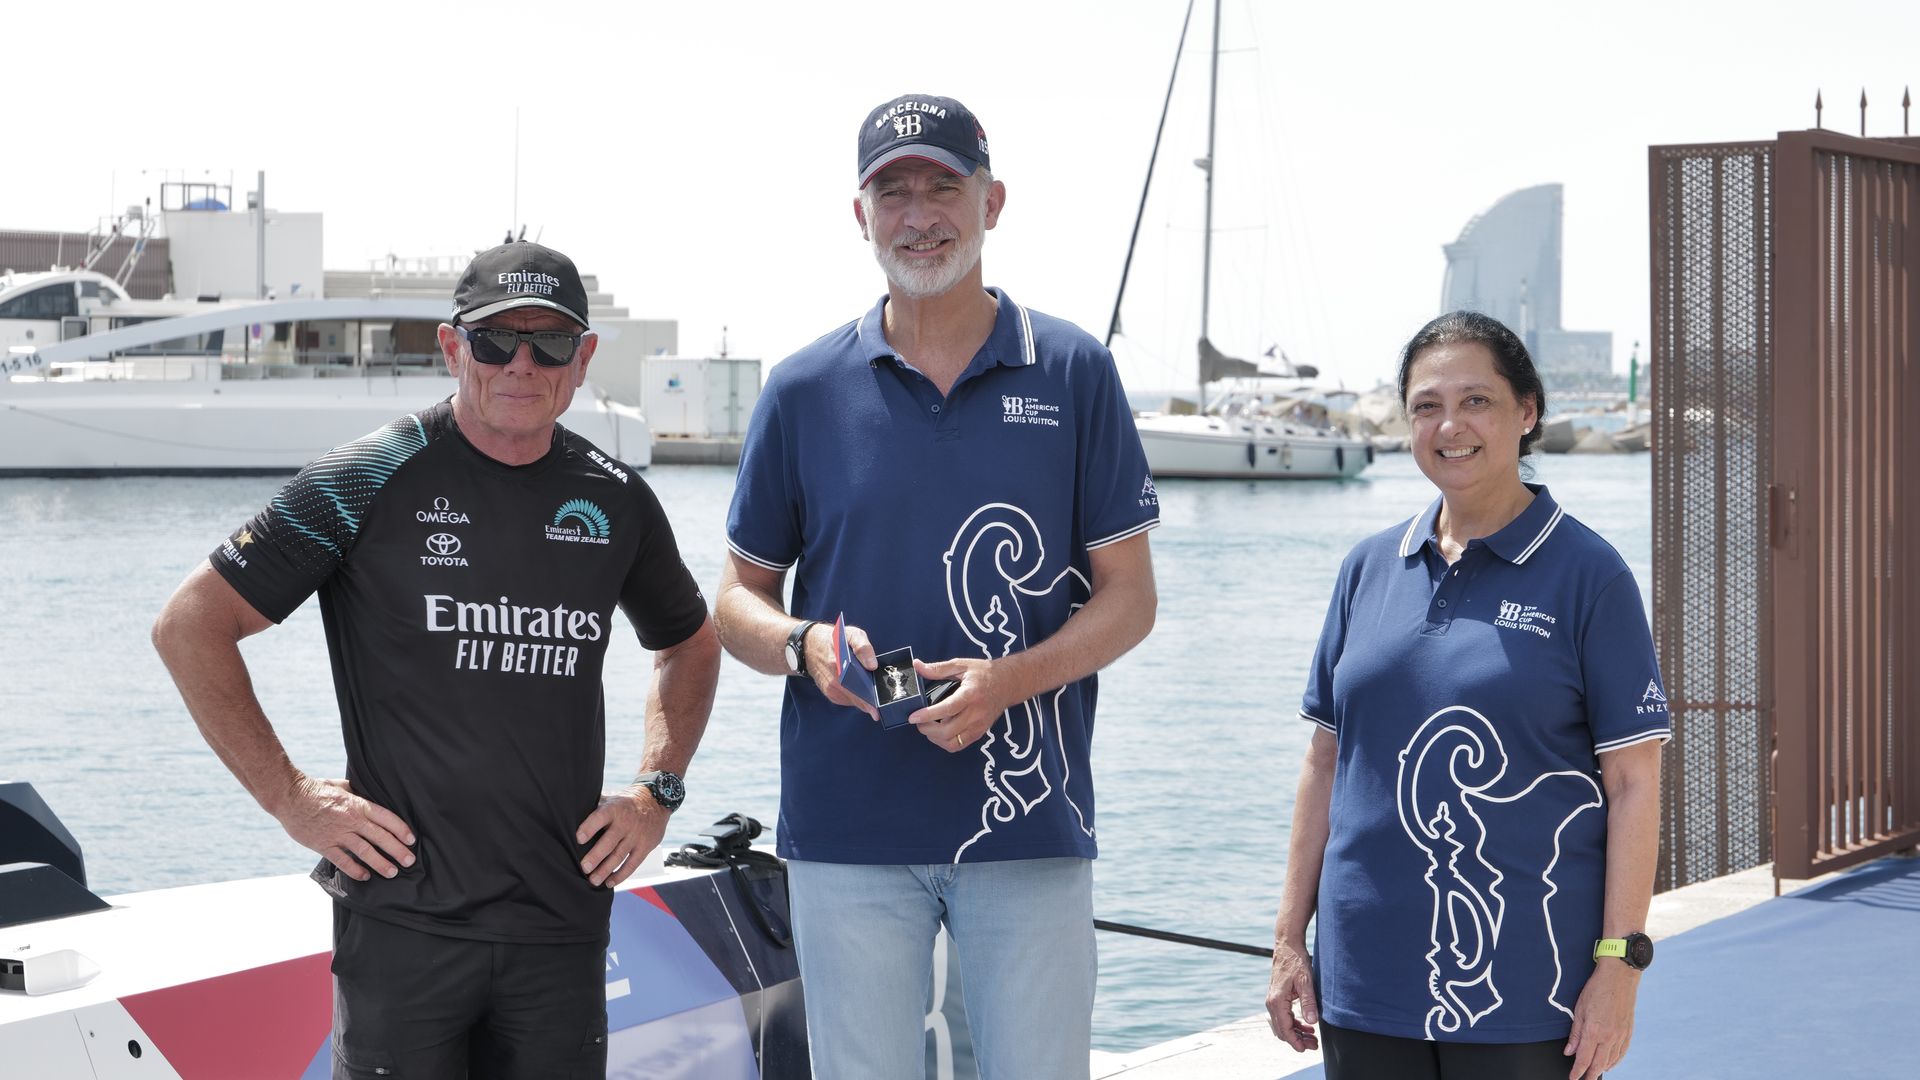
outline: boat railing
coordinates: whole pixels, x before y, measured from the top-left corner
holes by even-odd
[[[407,378],[445,374],[438,353],[386,353],[357,357],[349,353],[325,352],[274,353],[271,358],[249,357],[241,353],[221,354],[123,356],[108,360],[75,361],[53,365],[44,382],[143,382],[254,381],[289,379],[326,379]]]
[[[293,354],[290,360],[275,360],[271,362],[237,362],[230,356],[219,367],[219,378],[226,381],[276,379],[355,378],[435,376],[445,374],[439,353],[392,353],[358,357],[344,353],[305,352]]]

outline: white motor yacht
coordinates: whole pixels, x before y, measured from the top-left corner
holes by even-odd
[[[277,248],[267,253],[261,214],[231,211],[196,185],[165,185],[163,191],[165,246],[145,227],[114,275],[99,270],[111,241],[129,248],[119,223],[111,236],[88,238],[85,266],[0,274],[0,476],[283,473],[296,471],[321,454],[454,393],[433,336],[451,308],[452,281],[464,267],[464,258],[442,258],[426,274],[321,271],[319,214],[271,214]],[[626,465],[645,469],[652,461],[653,436],[631,393],[616,401],[590,379],[559,421]],[[637,371],[638,359],[672,323],[630,319],[604,295],[594,294],[591,316],[601,340],[592,371],[597,376]],[[138,299],[126,287],[143,255],[164,269],[167,295]],[[153,220],[132,207],[127,218]]]

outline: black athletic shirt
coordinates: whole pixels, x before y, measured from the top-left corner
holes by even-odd
[[[603,660],[618,603],[649,650],[674,646],[697,632],[708,612],[655,495],[635,473],[557,425],[550,453],[528,466],[505,466],[476,451],[456,429],[450,403],[443,402],[322,455],[279,491],[266,508],[212,552],[210,564],[261,614],[279,623],[318,588],[345,740],[348,778],[355,792],[394,811],[414,829],[416,862],[393,878],[356,882],[322,860],[313,875],[337,900],[370,916],[448,936],[512,942],[579,942],[599,939],[607,930],[611,892],[594,888],[580,870],[574,830],[596,807],[604,768]]]

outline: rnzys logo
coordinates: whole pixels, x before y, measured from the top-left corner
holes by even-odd
[[[1060,405],[1043,403],[1039,398],[1031,396],[1002,395],[1003,423],[1037,425],[1059,427]]]
[[[431,510],[416,510],[416,520],[422,523],[457,524],[472,524],[468,514],[452,509],[450,502],[445,496],[434,498]]]
[[[552,523],[545,526],[545,535],[548,540],[573,543],[610,544],[611,525],[609,516],[593,502],[585,499],[572,499],[562,504],[555,513]]]
[[[1542,611],[1537,606],[1502,600],[1499,604],[1498,613],[1493,623],[1497,627],[1534,633],[1543,638],[1550,638],[1557,621],[1556,617]]]
[[[1144,480],[1142,488],[1137,499],[1137,504],[1142,507],[1151,506],[1157,506],[1157,491],[1151,475],[1147,475]]]
[[[1669,711],[1667,698],[1655,679],[1650,679],[1642,696],[1640,704],[1636,706],[1636,714],[1642,715],[1651,714],[1663,714]]]

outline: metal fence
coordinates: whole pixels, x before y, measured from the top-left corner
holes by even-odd
[[[1663,763],[1665,814],[1659,889],[1671,888],[1773,860],[1777,877],[1803,878],[1920,842],[1920,698],[1915,695],[1920,627],[1920,548],[1906,539],[1920,523],[1920,489],[1905,472],[1920,450],[1920,323],[1920,144],[1810,131],[1763,143],[1656,147],[1650,152],[1654,426],[1654,623],[1677,737]]]
[[[1773,375],[1771,220],[1773,178],[1768,144],[1654,147],[1650,154],[1652,228],[1653,568],[1653,621],[1675,737],[1663,757],[1663,844],[1656,887],[1663,890],[1758,865],[1771,859],[1769,757],[1771,742],[1760,663],[1775,621],[1764,585],[1769,573],[1764,504],[1771,425],[1769,389]]]

